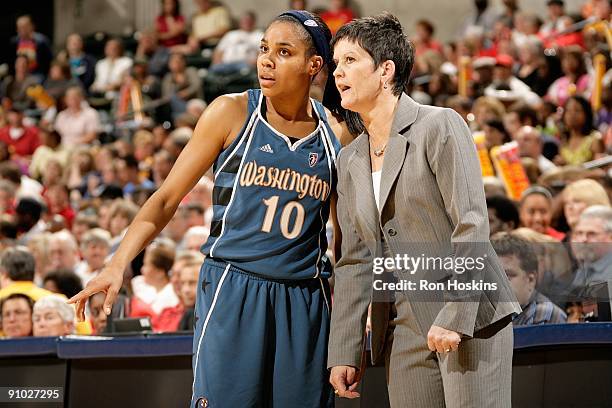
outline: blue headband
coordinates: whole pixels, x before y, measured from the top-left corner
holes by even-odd
[[[301,10],[291,10],[278,15],[281,16],[290,16],[298,20],[308,32],[313,40],[317,52],[323,59],[325,64],[331,65],[332,61],[329,43],[325,36],[324,32],[320,26],[312,17],[308,12]]]

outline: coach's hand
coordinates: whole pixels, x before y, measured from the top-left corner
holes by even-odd
[[[461,342],[461,337],[459,333],[438,326],[432,325],[428,333],[427,338],[428,347],[432,352],[445,353],[457,350],[460,342]]]
[[[361,395],[355,391],[359,383],[359,379],[358,371],[355,367],[349,366],[336,366],[331,369],[330,382],[336,391],[336,394],[341,397],[353,399],[357,398]]]
[[[81,322],[85,320],[85,306],[89,297],[99,292],[105,292],[106,294],[103,310],[106,315],[110,315],[114,302],[123,282],[123,268],[114,267],[109,265],[103,268],[101,272],[97,276],[90,280],[84,289],[67,301],[69,303],[75,303],[77,319]]]

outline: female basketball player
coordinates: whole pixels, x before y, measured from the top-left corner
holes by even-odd
[[[335,159],[340,147],[334,133],[341,139],[350,138],[346,127],[308,95],[313,79],[330,59],[329,30],[318,17],[303,11],[291,11],[278,16],[265,31],[257,63],[261,90],[222,96],[213,102],[200,118],[192,137],[164,183],[140,210],[115,255],[99,276],[92,280],[84,290],[71,299],[81,317],[87,298],[97,292],[106,291],[105,312],[109,312],[121,284],[124,268],[168,223],[180,202],[210,166],[214,165],[215,185],[213,193],[214,211],[210,237],[203,250],[207,257],[202,267],[197,297],[193,363],[194,373],[192,407],[333,407],[333,394],[327,380],[326,360],[329,323],[329,297],[327,279],[330,273],[325,232],[335,180]]]

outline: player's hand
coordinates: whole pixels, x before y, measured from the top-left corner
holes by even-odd
[[[99,292],[105,292],[106,294],[103,310],[106,315],[110,315],[114,302],[123,282],[123,270],[112,266],[108,266],[103,268],[101,272],[97,276],[90,280],[84,289],[66,302],[76,304],[76,313],[78,321],[81,322],[85,320],[85,306],[89,297]]]
[[[461,342],[461,337],[459,333],[438,326],[432,325],[428,333],[427,338],[428,347],[432,352],[445,353],[457,350],[460,342]]]
[[[352,399],[357,398],[361,395],[355,391],[359,383],[358,371],[355,367],[349,366],[336,366],[331,369],[330,382],[336,391],[336,394],[341,397]]]

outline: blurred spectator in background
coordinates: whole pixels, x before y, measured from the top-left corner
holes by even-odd
[[[549,190],[541,186],[534,185],[525,190],[522,194],[520,202],[519,211],[520,220],[522,226],[532,229],[542,234],[548,235],[560,241],[564,238],[564,234],[556,230],[551,227],[552,209],[552,195]]]
[[[25,126],[24,121],[23,112],[17,108],[13,108],[8,111],[7,117],[8,121],[8,125],[0,129],[0,140],[9,146],[9,150],[12,154],[29,160],[40,144],[39,133],[38,128],[31,126]]]
[[[205,257],[200,251],[177,250],[174,262],[172,268],[169,273],[170,281],[176,294],[180,294],[180,275],[185,265],[193,263],[197,263],[201,266],[204,261]]]
[[[67,269],[74,272],[79,259],[78,246],[76,241],[70,232],[66,230],[62,230],[54,233],[50,236],[49,247],[49,253],[50,267],[52,270],[61,269]]]
[[[185,233],[181,247],[186,250],[193,251],[199,251],[208,238],[210,232],[208,228],[202,225],[198,225],[189,228]]]
[[[193,98],[202,98],[202,82],[195,67],[187,67],[185,57],[179,53],[171,53],[168,65],[169,71],[164,77],[162,83],[162,97],[170,101],[170,106],[173,118],[175,118],[186,111],[186,105],[188,101]]]
[[[124,197],[132,197],[137,188],[150,189],[154,189],[155,185],[152,181],[146,178],[141,178],[139,167],[139,163],[133,155],[128,155],[118,159],[117,163],[118,177],[119,184],[123,189]]]
[[[422,19],[416,22],[416,35],[413,40],[413,43],[415,47],[415,55],[417,56],[421,55],[426,51],[430,50],[443,54],[443,48],[441,44],[433,38],[435,31],[433,24],[428,20]]]
[[[357,15],[349,5],[349,0],[330,0],[328,9],[320,14],[320,18],[327,24],[333,36],[341,26],[349,22],[353,19],[357,17]]]
[[[60,163],[63,168],[67,167],[70,153],[61,142],[61,135],[55,130],[49,130],[41,127],[38,132],[41,144],[34,152],[29,168],[29,171],[32,178],[40,180],[49,161],[54,160]]]
[[[486,198],[490,230],[490,235],[500,232],[509,232],[517,228],[518,228],[520,222],[518,210],[514,202],[504,196],[498,195],[494,195]]]
[[[105,332],[107,325],[107,315],[103,310],[106,294],[102,291],[91,296],[88,303],[88,310],[91,317],[91,321],[92,325],[93,333],[99,335]]]
[[[79,80],[81,85],[84,89],[89,89],[93,83],[95,78],[95,69],[96,61],[94,57],[85,53],[83,49],[83,41],[81,36],[77,33],[71,33],[66,40],[66,48],[58,53],[57,59],[69,65],[72,78]]]
[[[288,10],[306,10],[308,9],[306,0],[290,0]]]
[[[169,50],[165,46],[158,44],[158,39],[155,31],[146,30],[141,32],[135,56],[135,61],[141,61],[146,62],[146,72],[149,74],[160,78],[164,76],[168,69],[168,63],[170,54]]]
[[[483,129],[485,137],[485,141],[487,149],[489,152],[493,147],[500,146],[511,141],[511,136],[506,130],[501,120],[493,119],[485,122]]]
[[[66,269],[61,269],[57,270],[53,270],[46,274],[43,281],[43,287],[51,292],[64,295],[66,298],[70,298],[80,291],[83,287],[81,280],[73,271]]]
[[[32,198],[36,200],[42,200],[41,194],[43,189],[42,185],[38,182],[28,177],[26,174],[22,173],[18,164],[12,161],[0,162],[0,179],[9,180],[17,186],[17,191],[16,195],[17,199],[26,198],[24,197]]]
[[[164,229],[162,231],[162,235],[170,239],[175,242],[181,242],[188,227],[186,205],[180,205],[175,213]]]
[[[130,316],[135,317],[148,316],[152,318],[152,324],[155,331],[175,331],[183,312],[172,313],[174,319],[166,320],[168,316],[164,316],[161,321],[158,320],[164,309],[172,309],[179,305],[179,300],[169,279],[169,272],[173,265],[175,254],[175,249],[164,244],[154,243],[146,249],[140,276],[132,278],[131,283],[134,296],[131,303]]]
[[[514,17],[514,27],[515,29],[512,33],[512,41],[515,47],[519,49],[527,43],[531,41],[532,45],[540,42],[538,35],[542,22],[538,16],[534,13],[521,11],[523,12],[516,13]]]
[[[31,298],[21,293],[14,293],[1,300],[0,309],[2,318],[1,323],[4,337],[9,339],[13,338],[26,337],[32,336],[32,318],[33,302]]]
[[[35,273],[35,258],[26,247],[18,246],[5,249],[0,256],[0,299],[6,298],[10,295],[17,293],[25,295],[35,301],[52,293],[37,286],[33,281]]]
[[[179,273],[179,296],[184,312],[179,323],[178,330],[184,330],[193,331],[195,327],[195,319],[194,310],[198,287],[198,282],[201,265],[201,262],[192,262],[184,264]]]
[[[18,232],[18,241],[20,244],[27,245],[30,240],[42,232],[46,231],[46,224],[42,217],[43,211],[47,210],[39,200],[28,197],[24,197],[19,200],[15,209],[15,213]]]
[[[217,74],[230,74],[238,72],[244,69],[250,70],[254,70],[259,52],[260,42],[263,36],[263,31],[256,29],[256,15],[254,11],[247,11],[241,16],[238,29],[230,31],[224,35],[214,51],[210,72]]]
[[[109,39],[106,44],[104,49],[105,57],[96,63],[95,72],[95,80],[91,87],[91,91],[104,96],[108,100],[114,99],[120,87],[122,78],[132,66],[132,59],[123,55],[123,45],[119,39]]]
[[[502,120],[505,113],[505,107],[501,102],[493,97],[482,96],[477,98],[474,102],[472,111],[473,111],[474,120],[470,124],[473,131],[483,130],[487,121],[494,120]]]
[[[69,191],[66,185],[63,183],[58,182],[48,186],[45,195],[48,209],[48,213],[50,217],[57,215],[61,216],[64,219],[66,228],[69,230],[72,228],[72,224],[76,214],[73,208],[71,207],[69,197]],[[56,161],[51,163],[57,163]]]
[[[519,129],[524,126],[537,127],[539,123],[537,113],[536,111],[524,102],[516,102],[508,107],[506,113],[503,117],[504,127],[510,134],[513,140],[516,140]]]
[[[548,0],[546,4],[547,4],[547,11],[548,15],[546,20],[542,26],[540,30],[540,34],[545,37],[553,35],[563,30],[562,16],[565,16],[564,4],[564,0]]]
[[[110,252],[111,244],[111,236],[109,232],[100,228],[93,228],[83,234],[81,242],[81,252],[83,260],[76,266],[75,271],[84,286],[102,269]]]
[[[537,95],[541,97],[545,95],[551,83],[543,71],[546,64],[545,58],[541,43],[538,39],[530,37],[523,42],[518,48],[519,65],[516,77],[530,87]]]
[[[213,48],[231,27],[231,18],[229,13],[226,8],[222,5],[209,0],[194,0],[198,9],[191,20],[191,35],[188,41],[188,46],[186,49],[180,48],[181,51],[185,50],[188,53],[196,53],[202,48]]]
[[[14,214],[15,210],[16,186],[15,184],[7,180],[0,180],[0,214]]]
[[[503,233],[493,237],[492,244],[506,272],[512,288],[523,311],[513,321],[514,326],[543,324],[550,323],[564,323],[567,318],[565,312],[546,297],[535,289],[536,285],[538,272],[538,260],[529,243],[508,233]]]
[[[72,229],[72,233],[76,240],[79,245],[81,245],[84,234],[88,231],[99,226],[96,214],[96,211],[92,206],[85,211],[77,213],[77,215],[74,220]]]
[[[587,287],[595,283],[612,281],[612,209],[608,206],[595,205],[585,209],[582,213],[572,232],[572,249],[580,265],[572,285],[578,293],[582,293]]]
[[[566,222],[570,229],[569,235],[575,227],[581,215],[587,207],[596,205],[610,207],[610,199],[604,188],[598,183],[591,179],[578,180],[567,185],[562,192],[563,206],[563,210]]]
[[[13,107],[20,110],[29,109],[34,107],[34,102],[27,94],[28,89],[40,83],[41,79],[29,73],[28,65],[28,57],[24,55],[18,55],[14,63],[14,74],[7,76],[3,79],[1,93],[3,106],[8,108]]]
[[[564,131],[562,134],[562,144],[560,150],[560,155],[555,160],[557,164],[566,165],[564,164],[580,165],[588,161],[598,158],[604,151],[603,141],[600,133],[594,128],[593,113],[590,103],[585,98],[578,96],[572,96],[566,101],[562,119],[564,127]]]
[[[475,9],[464,21],[458,34],[461,37],[465,36],[469,28],[475,26],[480,28],[487,32],[492,31],[495,22],[498,16],[496,10],[489,6],[489,0],[474,0],[473,4]]]
[[[539,170],[542,175],[556,168],[555,164],[542,155],[543,148],[543,144],[540,131],[536,128],[529,126],[523,126],[518,131],[515,139],[518,144],[519,150],[521,157],[529,157],[536,161]]]
[[[42,81],[47,74],[51,60],[53,59],[53,55],[50,43],[47,37],[40,33],[36,32],[34,24],[30,15],[22,15],[16,19],[16,25],[17,35],[11,39],[10,45],[14,52],[13,56],[23,55],[27,57],[28,61],[28,71],[39,76],[39,81]]]
[[[513,69],[514,61],[511,55],[503,54],[499,54],[496,58],[496,62],[494,70],[494,76],[492,84],[487,87],[484,92],[486,96],[494,97],[502,101],[509,102],[523,101],[531,104],[539,102],[540,98],[523,82],[513,75]]]
[[[72,78],[70,68],[66,63],[55,60],[51,64],[48,77],[43,83],[43,87],[46,93],[54,99],[56,105],[63,105],[63,99],[66,92],[70,87],[82,87],[81,83],[78,79]]]
[[[485,91],[493,82],[493,73],[495,65],[495,58],[486,56],[474,59],[472,66],[473,70],[472,93],[474,98],[479,98],[483,96]]]
[[[160,186],[169,174],[171,169],[175,161],[177,159],[166,150],[161,149],[154,156],[154,160],[152,170],[153,179],[156,185]]]
[[[579,95],[588,97],[589,77],[587,73],[583,57],[583,50],[577,46],[569,46],[561,49],[561,67],[563,76],[555,80],[550,86],[545,97],[548,100],[559,106],[565,105],[569,97],[573,95]]]
[[[537,257],[538,261],[538,272],[536,284],[536,289],[550,299],[560,307],[564,308],[571,290],[571,284],[574,278],[574,267],[565,243],[561,243],[547,235],[541,234],[529,228],[519,228],[511,232],[511,235],[520,238],[529,243]]]
[[[134,218],[139,208],[132,202],[128,200],[120,199],[122,200],[115,200],[109,210],[109,221],[108,230],[112,236],[111,243],[111,254],[115,251],[126,232],[127,228]]]
[[[155,28],[160,45],[164,47],[171,47],[176,45],[185,44],[187,40],[185,18],[181,13],[180,8],[180,2],[177,0],[161,0],[161,13],[156,17],[155,24]]]
[[[32,316],[33,326],[33,335],[36,337],[52,337],[68,335],[74,333],[75,327],[75,311],[73,305],[66,304],[66,299],[55,295],[43,297],[34,304]]]
[[[83,90],[79,87],[71,87],[66,92],[65,99],[66,109],[60,112],[55,121],[54,127],[60,134],[62,139],[62,143],[67,149],[72,150],[81,145],[89,144],[96,140],[101,127],[98,112],[94,109],[90,107],[84,99]]]

